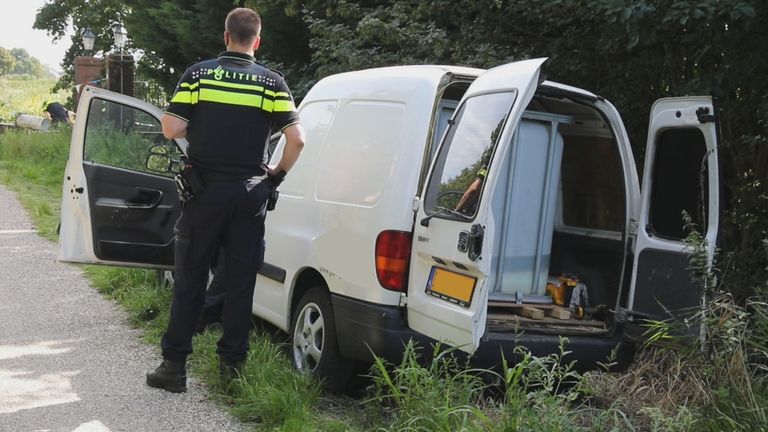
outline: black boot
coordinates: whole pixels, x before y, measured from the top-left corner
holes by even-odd
[[[174,393],[186,392],[186,377],[185,362],[170,361],[166,359],[161,364],[154,372],[147,373],[146,378],[147,385],[155,388],[159,388]]]
[[[231,362],[224,359],[223,357],[219,356],[219,368],[220,382],[225,385],[227,385],[233,380],[239,377],[243,370],[243,366],[244,362]]]

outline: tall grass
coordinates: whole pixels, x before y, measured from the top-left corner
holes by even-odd
[[[45,133],[22,130],[10,130],[0,134],[0,181],[16,192],[24,205],[30,213],[40,234],[51,241],[57,239],[56,230],[60,219],[61,187],[70,143],[71,129],[67,126]]]
[[[309,376],[298,373],[291,366],[282,343],[271,338],[269,334],[261,331],[254,332],[251,341],[252,345],[244,375],[231,386],[224,388],[219,385],[215,343],[218,336],[214,330],[194,338],[195,351],[189,360],[192,374],[210,385],[212,395],[236,416],[254,425],[255,430],[276,430],[289,431],[322,430],[334,431],[361,430],[354,426],[359,413],[347,406],[356,404],[340,399],[330,402],[321,395],[319,384]],[[70,129],[65,127],[48,133],[14,130],[0,134],[0,182],[16,192],[18,197],[31,216],[40,234],[52,241],[58,240],[56,230],[60,217],[61,183],[69,149]],[[160,281],[155,271],[87,265],[82,268],[99,292],[120,304],[128,313],[130,323],[144,330],[144,339],[156,347],[168,323],[171,295],[171,289]],[[328,414],[324,408],[329,406],[333,407]]]
[[[402,362],[393,365],[378,359],[370,371],[371,386],[361,401],[325,394],[313,378],[294,371],[286,354],[285,341],[264,330],[256,330],[251,339],[251,349],[242,376],[225,386],[219,382],[215,343],[221,333],[212,329],[194,338],[195,353],[190,358],[191,373],[209,386],[211,396],[254,429],[266,431],[576,431],[666,431],[721,430],[752,431],[767,430],[768,300],[754,297],[745,305],[737,305],[724,288],[717,286],[698,257],[692,264],[699,267],[701,281],[708,286],[708,300],[699,316],[706,341],[690,351],[646,346],[627,373],[592,372],[584,375],[575,372],[572,364],[564,363],[566,340],[560,353],[538,358],[520,348],[519,361],[495,371],[474,371],[450,351],[435,351],[427,363],[417,348],[409,344]],[[0,181],[16,191],[42,234],[54,241],[56,237],[62,176],[68,150],[69,130],[63,129],[47,133],[12,131],[0,135]],[[83,269],[99,291],[125,307],[131,324],[144,329],[145,339],[156,347],[167,323],[171,290],[159,282],[153,271],[87,266]],[[755,292],[768,292],[768,285]]]
[[[22,113],[41,116],[44,102],[49,101],[57,101],[64,104],[70,95],[68,91],[62,90],[55,93],[50,91],[56,83],[56,79],[52,78],[38,79],[27,77],[4,76],[0,78],[0,121],[9,122],[13,122],[17,114]]]
[[[614,408],[618,406],[625,415],[641,419],[640,425],[644,427],[661,427],[665,430],[685,424],[696,430],[763,431],[768,430],[768,376],[766,368],[768,364],[768,305],[765,298],[750,298],[746,304],[738,304],[732,294],[734,290],[718,284],[715,271],[709,267],[705,239],[694,228],[686,240],[691,255],[690,268],[692,278],[704,288],[704,296],[698,312],[692,316],[674,317],[669,320],[651,323],[648,327],[650,342],[628,373],[616,376],[598,375],[591,378],[591,384],[595,391],[597,403]],[[698,334],[698,338],[675,336],[692,330]]]

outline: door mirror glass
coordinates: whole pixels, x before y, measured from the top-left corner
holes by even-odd
[[[150,152],[146,161],[146,168],[151,171],[164,174],[171,172],[174,165],[169,151],[167,147],[163,145],[155,145],[150,148]]]

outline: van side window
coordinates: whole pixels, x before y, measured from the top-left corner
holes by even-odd
[[[281,186],[281,194],[298,198],[312,195],[312,191],[319,167],[315,162],[324,148],[328,132],[334,119],[338,104],[337,100],[322,100],[308,103],[301,107],[299,114],[306,133],[306,144],[303,148],[301,157],[297,161],[284,182]],[[273,166],[278,163],[282,155],[285,140],[280,132],[274,150],[270,151],[270,162]]]
[[[152,115],[139,109],[117,103],[96,98],[92,100],[89,109],[85,135],[83,160],[89,162],[171,177],[176,173],[166,167],[153,167],[153,161],[159,160],[148,157],[153,153],[166,155],[165,162],[178,161],[180,153],[174,142],[163,137],[161,123]]]
[[[370,207],[376,205],[393,178],[398,175],[396,167],[398,158],[402,153],[401,147],[408,142],[401,137],[406,118],[406,105],[398,102],[371,100],[353,100],[340,106],[332,127],[327,131],[326,143],[318,157],[317,180],[315,184],[315,200],[346,205]]]
[[[687,233],[682,217],[683,210],[689,215],[701,233],[706,225],[705,215],[708,211],[708,180],[706,156],[707,154],[705,138],[700,129],[690,128],[688,129],[672,129],[662,131],[657,138],[657,147],[652,169],[653,183],[650,207],[650,230],[660,237],[677,240],[685,238]]]
[[[516,92],[503,92],[476,96],[466,100],[455,116],[455,123],[449,128],[445,143],[438,155],[425,198],[425,209],[428,214],[436,214],[436,217],[458,220],[466,220],[474,217],[481,196],[485,178],[488,172],[491,156],[506,119],[516,97]]]

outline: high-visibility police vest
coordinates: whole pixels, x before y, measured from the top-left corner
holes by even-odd
[[[271,134],[298,122],[299,118],[291,93],[281,74],[257,63],[251,55],[227,51],[215,58],[192,65],[185,72],[177,86],[166,113],[188,121],[187,134],[190,161],[205,174],[219,178],[243,179],[263,173],[264,151]]]

